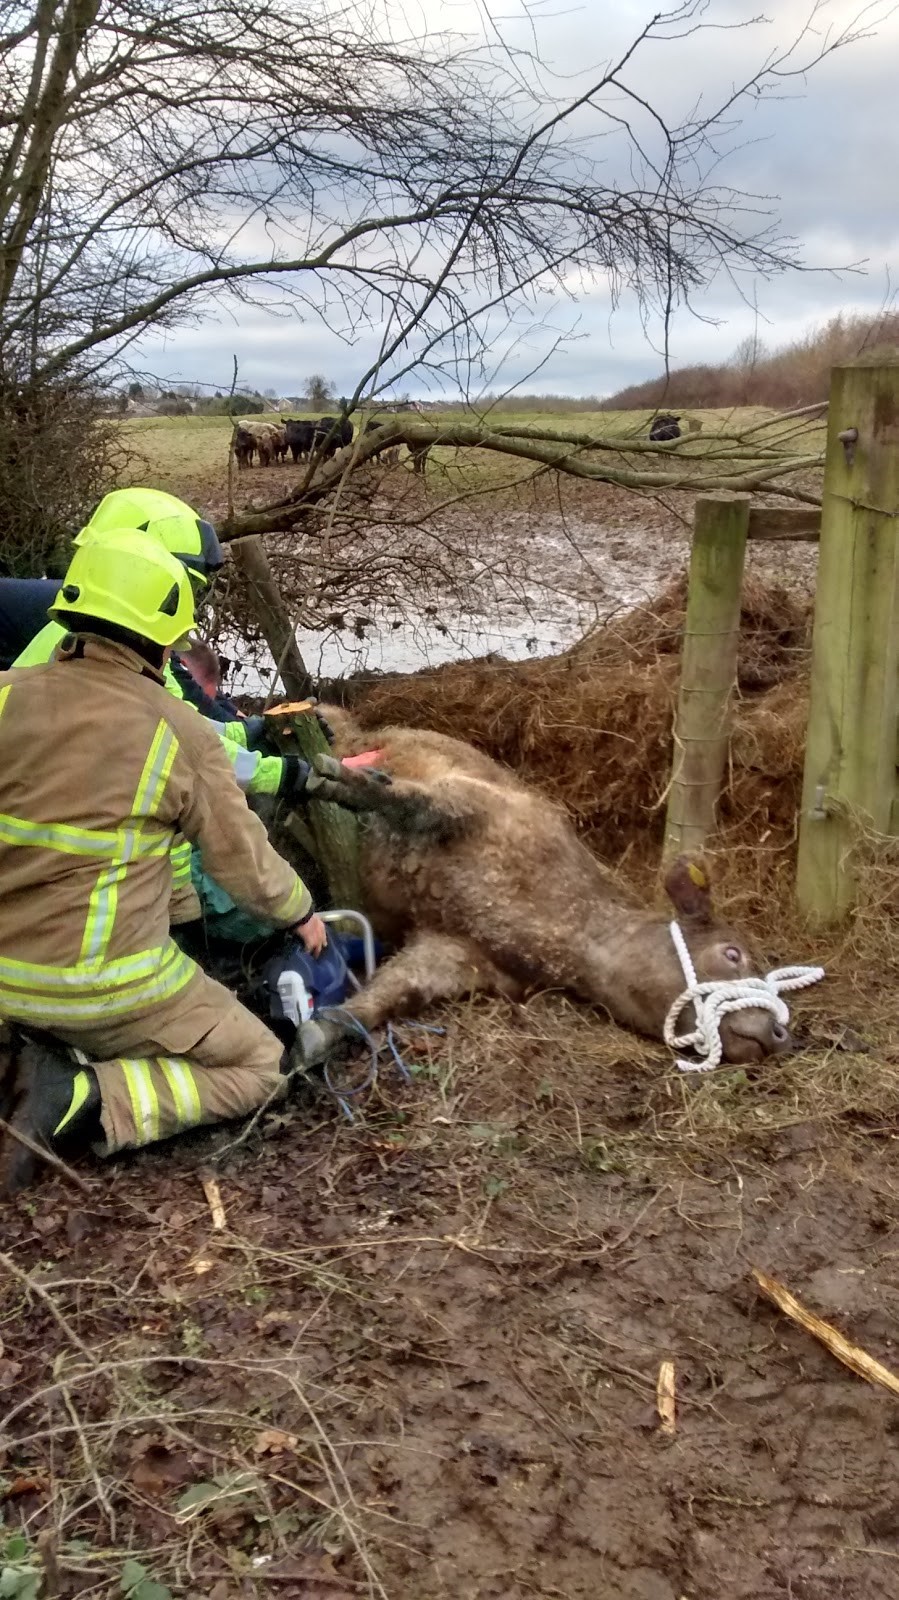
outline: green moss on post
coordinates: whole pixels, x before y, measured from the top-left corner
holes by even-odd
[[[301,699],[310,693],[312,681],[296,640],[294,624],[271,569],[262,539],[257,535],[235,540],[230,545],[232,559],[243,572],[247,583],[247,598],[251,613],[268,645],[287,693],[292,698]]]
[[[797,892],[800,906],[812,921],[823,924],[839,921],[854,905],[858,888],[853,849],[859,827],[885,834],[895,825],[897,686],[899,671],[899,362],[836,367],[832,376],[812,659],[810,707],[799,840]]]
[[[665,858],[702,848],[715,827],[717,806],[723,783],[731,726],[732,694],[737,672],[742,585],[749,520],[749,496],[708,496],[696,500],[679,696],[674,733],[674,754],[665,831]]]
[[[358,818],[356,814],[332,803],[313,801],[302,811],[303,833],[311,838],[313,854],[323,870],[327,880],[331,905],[338,908],[363,910],[359,873]],[[312,764],[316,754],[330,754],[328,742],[314,713],[313,702],[278,707],[268,712],[267,716],[283,749],[299,755]]]

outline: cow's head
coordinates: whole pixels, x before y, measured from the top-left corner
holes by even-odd
[[[670,918],[655,916],[633,921],[616,953],[614,987],[607,1004],[617,1019],[653,1037],[661,1038],[670,1007],[688,986],[670,929]],[[665,887],[691,957],[698,982],[740,979],[760,974],[746,938],[714,914],[708,864],[688,857],[680,857],[667,869]],[[788,1032],[767,1009],[748,1008],[723,1017],[720,1030],[724,1060],[736,1063],[749,1063],[789,1050],[792,1042]],[[695,1024],[691,1005],[682,1013],[677,1032],[687,1033]]]
[[[710,873],[707,863],[681,856],[667,869],[665,887],[673,906],[699,981],[739,979],[760,974],[745,938],[731,926],[715,916],[712,905]],[[730,1014],[722,1019],[720,1030],[725,1061],[747,1063],[789,1050],[792,1042],[788,1031],[766,1009],[747,1008]],[[678,956],[672,942],[675,996],[686,988]],[[692,1010],[684,1013],[687,1029],[691,1026]]]

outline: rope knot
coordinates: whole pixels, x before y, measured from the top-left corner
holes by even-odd
[[[664,1040],[674,1051],[693,1049],[700,1060],[692,1061],[677,1057],[676,1065],[683,1072],[707,1072],[721,1065],[723,1050],[720,1028],[723,1017],[740,1010],[757,1009],[770,1011],[777,1023],[785,1027],[789,1021],[789,1010],[780,993],[805,988],[823,979],[825,975],[822,967],[792,966],[778,969],[763,977],[697,982],[695,970],[680,925],[675,921],[668,925],[687,986],[670,1007],[664,1026]],[[694,1029],[682,1034],[677,1033],[678,1018],[690,1004],[694,1007]]]

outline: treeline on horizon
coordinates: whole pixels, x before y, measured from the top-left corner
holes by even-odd
[[[716,409],[755,406],[785,411],[827,400],[831,367],[860,357],[899,356],[899,311],[890,310],[874,316],[838,314],[791,343],[769,350],[758,336],[744,339],[730,359],[719,364],[699,364],[683,367],[608,395],[569,396],[552,393],[487,393],[473,400],[428,397],[363,399],[357,411],[374,416],[408,408],[482,416],[510,414],[569,414],[618,410]],[[128,400],[153,400],[156,414],[240,414],[287,408],[335,409],[339,404],[330,385],[321,380],[321,393],[278,397],[274,389],[204,397],[197,386],[181,385],[170,391],[134,383],[119,398],[123,409]]]
[[[840,314],[810,330],[798,340],[769,351],[758,337],[745,340],[729,361],[718,365],[695,365],[677,369],[641,384],[629,386],[598,403],[601,410],[704,408],[713,409],[747,406],[767,407],[787,411],[827,399],[831,367],[862,357],[899,355],[899,310],[869,316]]]
[[[856,359],[899,355],[899,311],[886,311],[874,316],[840,314],[813,328],[798,339],[770,351],[759,337],[744,339],[730,359],[718,365],[698,364],[680,368],[609,395],[564,396],[551,393],[483,395],[477,402],[444,400],[431,403],[435,409],[482,414],[537,413],[571,414],[590,411],[655,410],[684,408],[719,409],[747,406],[767,407],[785,411],[827,399],[832,366]]]

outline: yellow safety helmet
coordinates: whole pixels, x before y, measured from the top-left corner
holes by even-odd
[[[206,582],[223,565],[224,555],[213,525],[200,517],[187,503],[164,491],[137,487],[110,491],[101,501],[85,526],[75,538],[75,544],[81,546],[100,533],[121,528],[132,528],[141,530],[156,538],[192,572]]]
[[[143,530],[123,527],[92,536],[76,550],[49,615],[75,632],[89,631],[92,619],[112,624],[158,646],[171,646],[186,638],[195,621],[194,600],[189,575],[179,560]]]

